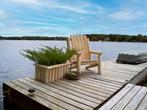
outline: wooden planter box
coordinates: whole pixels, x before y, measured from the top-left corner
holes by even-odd
[[[63,78],[68,71],[69,73],[69,69],[70,65],[69,63],[65,63],[63,64],[59,64],[51,66],[47,66],[43,65],[35,64],[35,80],[47,83],[49,82],[53,82],[57,80],[59,80]]]

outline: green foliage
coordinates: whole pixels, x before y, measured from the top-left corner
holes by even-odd
[[[45,65],[49,66],[57,64],[65,63],[68,60],[74,55],[77,53],[77,50],[73,49],[65,49],[65,52],[63,49],[55,48],[57,47],[52,48],[47,46],[44,46],[44,48],[41,48],[37,50],[33,50],[27,49],[22,51],[24,52],[20,52],[23,56],[36,63],[37,64]]]
[[[90,41],[110,41],[125,42],[147,42],[147,35],[140,35],[142,34],[134,35],[128,35],[114,34],[85,34],[89,37]]]

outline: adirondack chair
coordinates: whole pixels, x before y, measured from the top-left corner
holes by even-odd
[[[76,48],[74,49],[79,50],[79,56],[81,57],[77,58],[74,57],[71,61],[74,60],[77,62],[77,68],[78,72],[81,72],[80,67],[80,65],[88,64],[88,66],[86,66],[86,69],[97,66],[98,68],[98,74],[101,74],[101,60],[100,58],[102,53],[100,52],[90,51],[89,46],[89,38],[88,38],[84,35],[71,35],[67,40],[67,44],[68,48]],[[97,58],[96,60],[92,60],[91,57],[92,54],[94,54],[98,57]]]

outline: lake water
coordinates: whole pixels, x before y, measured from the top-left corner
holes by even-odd
[[[2,88],[2,84],[4,81],[11,80],[19,78],[28,76],[33,75],[34,71],[34,67],[32,62],[23,57],[19,52],[24,49],[30,49],[39,48],[45,45],[48,46],[54,47],[55,46],[61,48],[65,48],[66,46],[66,42],[64,41],[30,41],[26,40],[20,41],[15,40],[15,41],[0,40],[0,88]],[[104,52],[103,53],[102,60],[107,60],[116,59],[118,55],[121,51],[136,50],[141,50],[146,51],[147,49],[147,43],[130,43],[122,42],[124,43],[116,42],[90,42],[91,50],[100,51]],[[2,110],[3,109],[2,104],[2,97],[1,99],[2,94],[0,94],[0,110]],[[2,92],[2,89],[0,89],[0,92]]]

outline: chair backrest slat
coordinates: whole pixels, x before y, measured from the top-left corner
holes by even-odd
[[[82,55],[81,53],[81,60],[89,60],[90,59],[89,48],[89,39],[84,35],[71,35],[69,39],[68,37],[68,47],[70,48],[74,48],[81,51]]]

